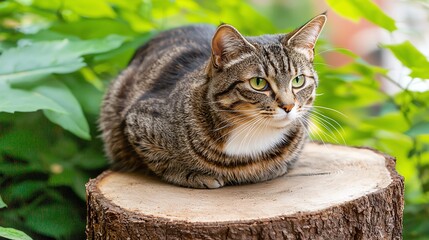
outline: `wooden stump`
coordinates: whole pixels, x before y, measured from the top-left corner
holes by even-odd
[[[332,145],[323,145],[308,143],[302,155],[288,175],[262,183],[237,186],[229,186],[219,189],[209,190],[178,187],[163,182],[153,176],[107,171],[87,183],[87,207],[88,211],[86,232],[88,239],[402,239],[403,187],[403,179],[395,170],[395,160],[391,157],[372,150]]]

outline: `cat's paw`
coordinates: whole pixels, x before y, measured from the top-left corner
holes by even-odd
[[[208,175],[197,174],[187,179],[189,180],[187,181],[190,187],[197,188],[202,188],[213,189],[223,187],[225,184],[223,179],[221,178],[215,177]]]

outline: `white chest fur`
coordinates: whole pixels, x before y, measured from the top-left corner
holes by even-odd
[[[288,129],[283,129],[275,128],[267,126],[259,126],[259,127],[255,125],[254,127],[244,126],[240,126],[232,130],[229,136],[225,146],[224,151],[227,155],[234,156],[239,156],[237,155],[253,157],[251,156],[257,156],[263,152],[270,149],[282,141]]]

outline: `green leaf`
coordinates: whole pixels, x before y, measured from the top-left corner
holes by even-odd
[[[3,52],[0,56],[0,81],[17,82],[33,82],[43,78],[53,73],[61,73],[61,74],[73,72],[81,68],[86,65],[83,61],[82,55],[105,52],[119,47],[126,38],[116,35],[112,35],[103,39],[72,41],[67,39],[54,41],[45,41],[37,42],[9,49]]]
[[[110,6],[105,0],[93,0],[89,1],[85,0],[65,0],[63,1],[64,7],[63,5],[64,9],[69,9],[82,16],[92,18],[100,18],[104,17],[113,18],[117,15],[115,13]]]
[[[15,11],[16,11],[17,7],[18,7],[18,3],[17,2],[7,1],[1,1],[0,4],[0,16],[9,14]]]
[[[412,148],[413,144],[412,140],[406,135],[402,133],[393,131],[387,131],[380,127],[372,131],[372,135],[371,138],[375,139],[375,144],[372,146],[379,150],[393,155],[399,159],[406,159],[410,149]],[[407,175],[408,174],[415,174],[410,166],[410,162],[406,161],[403,161],[396,166],[401,170],[401,174]],[[401,146],[400,150],[397,146]]]
[[[78,37],[82,39],[91,39],[104,38],[112,34],[115,34],[123,36],[132,36],[137,35],[130,27],[126,22],[120,21],[116,21],[109,19],[80,19],[79,21],[67,22],[54,22],[50,30],[59,33]],[[103,26],[109,26],[107,27],[101,27]]]
[[[2,199],[0,195],[0,208],[4,208],[7,207],[7,206]]]
[[[16,176],[31,173],[42,173],[45,171],[44,170],[41,166],[24,164],[20,163],[21,164],[11,163],[0,163],[0,173],[5,175],[8,176]]]
[[[388,45],[381,45],[385,48],[389,49],[404,66],[408,67],[412,71],[409,76],[416,78],[429,79],[429,62],[425,55],[423,55],[410,41],[406,41],[400,44]]]
[[[41,42],[35,43],[31,45],[23,46],[6,50],[0,57],[0,77],[0,81],[35,81],[54,73],[67,73],[75,71],[86,65],[78,54],[69,53],[72,49],[68,40],[61,40],[63,41]]]
[[[36,119],[42,114],[22,114],[15,118],[14,126],[9,131],[2,134],[0,138],[0,153],[10,155],[8,156],[13,156],[15,161],[11,162],[5,162],[0,171],[6,174],[10,172],[14,173],[33,171],[35,172],[43,167],[40,161],[41,155],[47,151],[51,145],[52,138],[54,135],[52,134],[53,130],[51,124],[43,124]],[[24,164],[16,160],[25,160],[29,164]],[[25,119],[19,117],[25,115]],[[33,127],[37,125],[37,128]]]
[[[58,11],[61,6],[61,0],[32,0],[32,2],[30,1],[32,6],[38,7],[42,9],[46,9]]]
[[[80,198],[84,200],[86,195],[85,190],[85,183],[89,181],[89,176],[77,169],[70,166],[61,166],[64,168],[59,173],[51,175],[48,181],[50,186],[67,186],[73,189],[73,190]]]
[[[146,2],[139,0],[127,0],[126,2],[122,0],[108,0],[106,1],[110,4],[112,4],[118,7],[122,10],[129,10],[134,11],[139,8],[141,4],[149,5],[151,4],[150,2]]]
[[[134,52],[137,48],[146,42],[156,34],[157,32],[153,31],[151,32],[147,32],[137,37],[130,41],[125,43],[120,47],[119,47],[112,51],[100,54],[94,57],[94,60],[97,61],[109,60],[126,51],[131,50]]]
[[[31,240],[33,239],[23,232],[12,228],[5,228],[0,226],[0,237],[3,237],[7,239],[16,240]]]
[[[91,149],[82,152],[76,155],[72,160],[73,163],[82,168],[88,170],[92,170],[99,169],[106,166],[107,164],[107,160],[104,156],[103,154],[98,151],[95,151]]]
[[[67,86],[60,82],[54,80],[50,80],[37,87],[33,89],[33,91],[47,97],[51,99],[61,106],[66,112],[60,112],[48,110],[44,110],[45,116],[51,121],[59,125],[65,129],[84,139],[90,139],[89,128],[88,124],[79,103],[70,91]]]
[[[389,99],[389,100],[384,103],[381,107],[381,111],[380,114],[382,115],[390,113],[396,112],[398,111],[398,107],[394,102],[394,101]]]
[[[26,45],[37,42],[54,41],[58,41],[62,40],[67,39],[71,41],[78,41],[81,39],[80,38],[76,36],[63,34],[46,29],[45,29],[33,34],[29,34],[24,36],[24,37],[19,40],[19,45],[23,46]]]
[[[10,48],[12,48],[16,45],[15,44],[10,42],[6,42],[2,41],[1,43],[0,41],[0,53]]]
[[[90,177],[90,176],[86,174],[81,171],[76,171],[76,175],[72,186],[73,191],[83,200],[87,199],[86,198],[86,191],[85,184],[89,181]]]
[[[421,53],[410,41],[406,41],[400,44],[392,45],[384,45],[382,46],[390,50],[403,65],[411,69],[413,72],[409,75],[412,77],[429,78],[428,71],[427,70],[429,66],[429,62],[426,57],[426,56]],[[423,74],[421,76],[418,74]],[[427,72],[426,73],[421,72]]]
[[[408,124],[402,113],[401,113],[397,111],[396,112],[388,113],[381,116],[376,117],[367,119],[364,124],[367,124],[371,125],[376,129],[381,129],[401,133],[408,129]]]
[[[138,13],[133,11],[123,11],[121,15],[130,25],[131,28],[136,32],[146,32],[150,31],[155,28],[154,24],[141,16],[142,15]]]
[[[416,137],[420,135],[427,134],[429,134],[429,122],[421,122],[411,127],[406,133],[408,136],[412,137]]]
[[[7,190],[8,198],[16,200],[16,199],[29,200],[37,193],[44,190],[45,189],[47,184],[43,181],[28,180],[21,182],[20,182],[13,185],[9,188]]]
[[[0,78],[0,112],[6,112],[10,113],[19,112],[31,112],[44,109],[65,114],[66,110],[50,98],[35,92],[11,88],[7,83],[1,82]]]
[[[68,162],[70,158],[74,157],[74,156],[80,152],[78,144],[81,142],[76,141],[72,138],[60,137],[62,138],[57,139],[54,144],[51,145],[52,147],[49,152],[49,153],[53,155],[49,156],[45,155],[47,162],[51,163]]]
[[[47,118],[51,121],[59,125],[65,129],[84,139],[90,139],[89,128],[88,124],[79,103],[70,91],[67,86],[60,82],[53,80],[49,80],[29,91],[10,88],[5,82],[0,82],[0,111],[12,113],[17,112],[29,112],[38,110],[42,110]]]
[[[71,208],[71,204],[58,204],[53,204],[41,206],[29,212],[25,217],[25,224],[34,231],[41,234],[59,239],[59,238],[63,238],[66,236],[71,236],[77,232],[81,231],[80,220],[79,216],[74,209]]]
[[[63,167],[65,166],[58,165],[61,170],[57,173],[52,174],[49,179],[48,182],[50,186],[70,186],[70,188],[73,184],[76,173],[75,174],[75,169],[73,169],[70,167]]]
[[[109,51],[120,47],[127,38],[127,37],[116,35],[109,35],[109,36],[99,39],[88,40],[74,41],[70,42],[70,48],[67,53],[71,56],[82,55],[101,53]]]
[[[394,20],[384,13],[373,1],[369,0],[326,0],[329,6],[338,14],[348,19],[357,22],[360,18],[364,18],[369,21],[391,32],[397,29]]]
[[[79,102],[83,110],[87,114],[91,114],[95,116],[99,114],[100,109],[100,105],[103,97],[103,91],[100,91],[91,84],[81,79],[75,79],[74,76],[62,76],[61,79],[68,86],[70,90]]]
[[[56,170],[52,172],[48,180],[48,184],[55,187],[60,186],[67,186],[73,189],[74,192],[83,200],[85,200],[85,196],[86,194],[85,189],[85,185],[88,181],[90,177],[89,175],[77,168],[76,169],[77,162],[81,158],[75,159],[75,158],[69,163],[65,163],[60,165],[56,164]],[[97,159],[86,158],[87,164],[85,165],[90,165],[94,159],[96,162],[93,164],[98,165],[104,164],[102,165],[104,166],[106,162],[104,161],[101,163],[97,163]],[[92,166],[87,169],[94,169],[94,167]]]

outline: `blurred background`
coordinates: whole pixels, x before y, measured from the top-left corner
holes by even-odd
[[[405,177],[404,239],[429,239],[429,60],[429,0],[362,0],[358,1],[336,0],[317,1],[313,0],[251,0],[247,1],[195,0],[7,0],[0,3],[0,237],[12,239],[84,239],[86,215],[85,198],[85,183],[108,167],[102,149],[97,123],[101,99],[108,84],[127,64],[135,49],[159,31],[192,23],[208,23],[217,25],[223,22],[230,23],[246,35],[254,35],[289,32],[318,14],[328,10],[328,21],[316,48],[315,67],[319,74],[320,84],[312,118],[311,138],[316,141],[354,146],[368,146],[397,157],[397,171]]]

